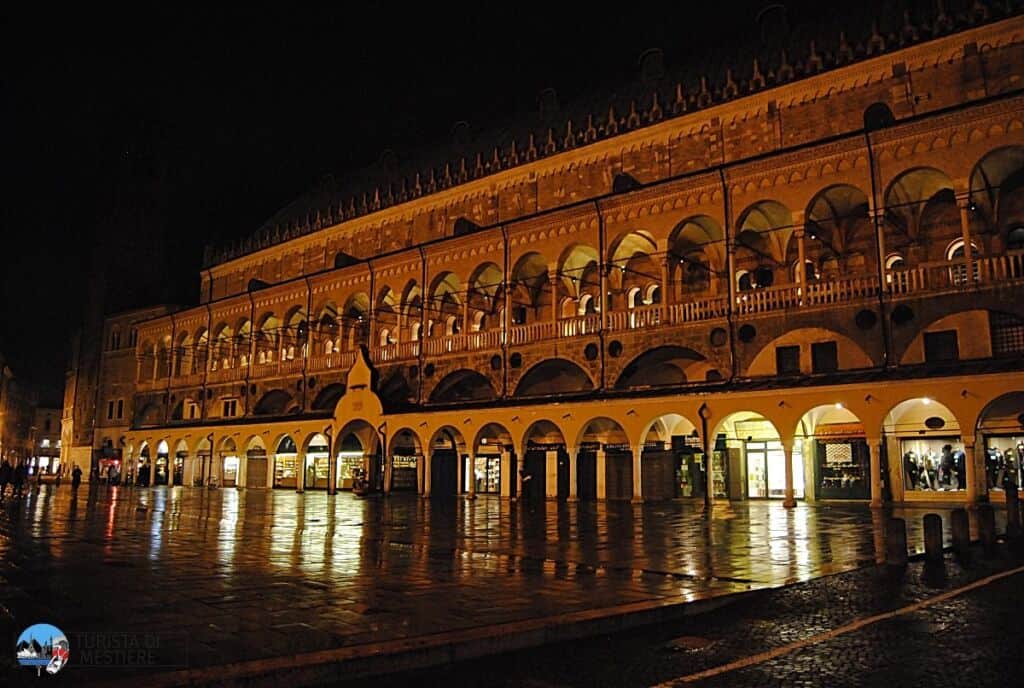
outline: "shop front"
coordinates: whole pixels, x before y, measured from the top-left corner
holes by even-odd
[[[1020,489],[1024,484],[1024,404],[1024,392],[1013,392],[999,397],[986,406],[979,420],[978,429],[978,441],[983,452],[984,472],[984,480],[991,499],[997,502],[1005,500],[1005,490],[1010,483],[1015,484]]]
[[[184,478],[185,460],[187,456],[187,452],[183,451],[177,451],[173,460],[173,470],[172,475],[173,485],[179,486],[184,485]]]
[[[500,453],[478,455],[474,458],[472,476],[474,489],[477,494],[500,494],[501,458]],[[467,468],[469,463],[467,460]]]
[[[237,487],[239,483],[240,460],[238,456],[233,453],[222,457],[222,487]]]
[[[290,436],[285,436],[278,444],[274,457],[273,488],[295,489],[298,487],[298,454],[296,444]]]
[[[899,437],[899,452],[901,460],[904,491],[908,493],[962,492],[966,490],[966,455],[959,435],[936,435],[925,437]]]
[[[311,441],[305,455],[304,466],[304,489],[326,490],[329,484],[330,454],[326,437],[318,434]]]
[[[786,452],[780,440],[747,440],[744,447],[746,459],[747,479],[747,495],[749,499],[784,499],[786,495]],[[803,463],[800,449],[798,445],[793,449],[793,494],[796,499],[804,499],[804,480]]]
[[[870,478],[870,452],[862,425],[857,420],[853,422],[818,423],[812,437],[797,440],[809,454],[812,460],[815,498],[827,500],[867,500],[871,499]]]
[[[399,492],[416,492],[418,488],[418,458],[415,454],[407,453],[397,454],[392,456],[391,490]]]
[[[338,489],[348,490],[352,489],[356,469],[364,467],[364,456],[362,451],[342,451],[337,454],[338,470],[338,481],[337,485]]]

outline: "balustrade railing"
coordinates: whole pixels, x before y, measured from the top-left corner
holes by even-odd
[[[318,355],[311,358],[309,362],[309,371],[316,371],[351,368],[355,360],[355,352],[343,351],[336,351],[329,354]]]
[[[555,332],[555,322],[548,320],[522,325],[516,325],[511,328],[510,335],[510,340],[513,345],[524,344],[541,341],[554,338]]]
[[[698,299],[693,299],[686,302],[670,304],[667,308],[669,322],[675,325],[727,317],[728,309],[728,296],[723,296]]]

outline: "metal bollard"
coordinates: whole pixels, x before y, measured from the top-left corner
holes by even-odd
[[[934,563],[941,562],[943,558],[942,525],[942,518],[937,514],[926,514],[923,519],[925,554],[926,561]]]
[[[978,517],[979,539],[987,556],[994,553],[996,544],[995,517],[995,513],[991,504],[981,504],[978,508]]]
[[[968,514],[966,510],[962,508],[952,510],[951,517],[952,541],[954,550],[958,558],[961,562],[965,562],[969,561],[970,555],[970,530]]]
[[[906,567],[908,561],[907,542],[906,524],[903,518],[891,518],[886,523],[886,562],[888,566],[897,567]]]
[[[1009,537],[1018,537],[1021,533],[1021,520],[1019,494],[1017,485],[1011,481],[1007,481],[1006,485],[1005,494],[1007,513],[1007,520],[1006,535]]]

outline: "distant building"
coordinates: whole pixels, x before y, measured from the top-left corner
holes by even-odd
[[[41,472],[45,475],[54,475],[61,470],[60,458],[62,441],[61,427],[62,409],[36,408],[33,426],[33,453],[30,464],[33,473]]]
[[[36,396],[32,389],[17,379],[1,353],[0,356],[0,457],[16,465],[31,458],[33,454],[33,433],[35,400]]]

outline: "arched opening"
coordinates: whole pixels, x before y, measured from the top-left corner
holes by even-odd
[[[894,236],[886,238],[886,244],[896,249],[906,248],[915,254],[915,261],[923,262],[943,259],[942,255],[936,255],[934,250],[929,251],[929,245],[942,239],[950,240],[961,234],[959,210],[955,200],[953,183],[945,173],[934,168],[923,167],[907,170],[892,181],[885,193],[885,226]]]
[[[596,248],[583,244],[571,244],[563,251],[558,263],[557,281],[554,286],[555,290],[550,297],[557,301],[566,298],[578,303],[583,294],[589,294],[594,297],[600,297],[600,275],[598,267],[599,254]]]
[[[190,370],[192,374],[198,374],[203,372],[209,367],[209,355],[210,351],[209,332],[204,328],[200,328],[196,333],[193,339],[193,343],[192,362]]]
[[[349,351],[355,351],[369,343],[369,310],[370,302],[369,297],[366,293],[360,292],[348,297],[343,308],[341,316],[340,336],[341,340],[339,348]]]
[[[408,377],[405,368],[400,367],[393,370],[379,386],[378,395],[387,412],[398,411],[410,408],[415,401],[416,391]]]
[[[1011,245],[1009,233],[1024,226],[1024,146],[1007,146],[989,152],[977,163],[970,177],[970,207],[975,214],[985,220],[986,227],[1004,237],[1008,248],[1021,248],[1021,245]]]
[[[375,319],[378,329],[377,342],[380,347],[385,347],[397,343],[400,331],[399,312],[400,299],[391,287],[387,286],[380,290],[377,300],[375,315]]]
[[[341,383],[332,383],[322,388],[319,392],[314,400],[312,407],[315,410],[333,410],[342,396],[343,396],[347,387]]]
[[[414,280],[410,280],[403,289],[400,310],[409,333],[409,341],[420,341],[423,334],[421,331],[422,327],[423,308],[422,291],[418,283]],[[403,340],[400,335],[399,340]]]
[[[505,427],[497,423],[488,423],[478,432],[474,441],[471,461],[467,462],[463,478],[464,484],[471,485],[476,494],[487,494],[498,495],[502,493],[502,486],[503,474],[503,463],[508,465],[507,470],[511,470],[509,461],[514,452],[512,436]]]
[[[292,400],[292,396],[289,393],[279,389],[267,391],[258,401],[253,410],[253,414],[257,416],[268,416],[285,415]]]
[[[689,295],[713,295],[719,292],[719,276],[726,274],[726,248],[723,234],[720,224],[709,216],[701,215],[688,218],[675,227],[670,237],[668,254],[673,297],[678,301]]]
[[[967,458],[964,451],[958,420],[946,406],[930,398],[923,397],[907,400],[898,404],[888,413],[882,426],[887,457],[899,457],[899,479],[906,499],[934,499],[937,494],[948,496],[965,495]]]
[[[537,420],[528,427],[523,437],[522,496],[531,501],[543,500],[551,493],[561,499],[568,497],[570,476],[568,455],[564,434],[556,424],[547,420]],[[580,452],[577,458],[577,494],[580,499],[596,499],[596,484],[595,461],[592,453],[586,457]]]
[[[340,333],[339,314],[336,304],[332,301],[328,301],[321,310],[317,319],[316,330],[316,344],[314,351],[320,354],[329,355],[341,348],[339,339]]]
[[[521,379],[516,388],[515,397],[531,397],[585,393],[594,390],[593,383],[587,373],[574,363],[564,359],[548,359],[531,368]]]
[[[645,500],[659,500],[679,498],[702,497],[705,489],[703,453],[700,437],[693,423],[682,415],[671,413],[654,418],[642,435],[643,447],[641,459],[642,491]]]
[[[598,417],[590,420],[583,426],[576,444],[579,448],[578,465],[593,462],[595,476],[603,476],[604,495],[601,491],[602,481],[597,477],[597,499],[630,500],[633,494],[633,455],[630,440],[621,425],[614,420],[606,417]]]
[[[241,483],[242,475],[241,477],[242,467],[235,442],[232,438],[228,437],[222,440],[218,449],[219,457],[219,466],[221,473],[221,486],[225,488],[238,487]]]
[[[462,465],[466,459],[467,445],[461,434],[455,427],[445,426],[435,432],[429,444],[429,450],[431,454],[430,466],[431,476],[431,497],[446,497],[453,496],[462,491],[459,478]]]
[[[866,439],[865,429],[860,419],[840,403],[816,406],[805,413],[796,428],[794,444],[800,444],[800,454],[809,461],[811,479],[808,484],[813,495],[816,499],[857,500],[869,500],[871,496],[870,452]]]
[[[842,276],[869,274],[876,255],[873,224],[869,215],[869,206],[866,194],[858,188],[851,185],[834,185],[819,192],[808,205],[805,215],[804,240],[805,267],[804,278],[808,281],[816,280],[820,274],[814,266],[821,266],[821,276],[825,279],[836,279]],[[787,259],[788,265],[799,265],[799,239],[790,243]]]
[[[737,225],[735,263],[738,276],[742,270],[750,276],[750,288],[766,288],[772,286],[775,280],[775,271],[781,266],[786,265],[787,251],[794,232],[794,225],[790,209],[778,202],[770,200],[762,200],[748,207],[740,216]]]
[[[209,436],[201,438],[196,445],[194,464],[192,472],[193,476],[193,484],[196,486],[204,486],[210,478],[214,470],[212,462],[212,444]]]
[[[525,325],[544,319],[543,312],[545,306],[549,307],[554,297],[549,279],[547,262],[539,253],[531,252],[520,257],[513,268],[510,285],[512,306],[511,321],[512,325]]]
[[[167,485],[170,478],[170,452],[167,440],[162,440],[157,444],[156,455],[153,467],[152,485]]]
[[[330,462],[330,443],[327,437],[321,433],[315,433],[308,437],[304,445],[303,462],[303,486],[305,490],[326,490],[329,484]]]
[[[248,488],[266,488],[268,480],[268,458],[266,446],[258,434],[249,439],[245,446],[244,477],[244,485]]]
[[[782,499],[786,497],[786,454],[779,433],[773,424],[759,413],[748,411],[741,411],[729,415],[718,424],[713,434],[714,440],[711,460],[712,474],[712,487],[715,498]],[[795,443],[792,452],[793,492],[796,499],[804,498],[805,482],[804,464],[799,443]]]
[[[979,416],[977,436],[984,451],[985,479],[988,489],[996,496],[1002,496],[1009,483],[1016,483],[1019,488],[1024,486],[1024,475],[1022,475],[1022,462],[1024,462],[1024,391],[1006,393],[989,402]]]
[[[661,282],[661,268],[651,256],[657,251],[657,243],[648,231],[631,231],[615,239],[610,246],[610,260],[609,283],[613,291],[621,294],[619,303],[613,303],[613,307],[633,309],[646,305],[643,297],[647,290]],[[594,276],[599,279],[599,275],[595,269]]]
[[[153,467],[151,459],[151,451],[148,442],[143,442],[140,446],[138,459],[135,472],[134,483],[141,486],[147,486],[150,484]],[[132,482],[132,476],[129,472],[129,482]]]
[[[192,466],[189,460],[189,455],[187,443],[183,440],[179,440],[175,448],[172,475],[173,485],[179,485],[181,486],[193,484],[193,477],[191,473]]]
[[[465,369],[459,369],[448,374],[439,382],[430,395],[430,403],[454,403],[472,401],[492,400],[497,396],[493,386],[488,378],[477,371]]]
[[[451,272],[443,272],[436,277],[432,283],[428,307],[428,316],[432,321],[443,323],[443,329],[436,329],[428,335],[432,336],[451,336],[462,332],[461,314],[462,310],[462,286],[458,276]]]
[[[422,447],[418,436],[412,429],[404,428],[395,433],[390,440],[390,449],[388,456],[391,463],[391,490],[397,492],[421,492],[423,479],[420,475],[423,458]]]
[[[471,274],[467,296],[472,320],[472,330],[479,332],[496,326],[500,327],[500,320],[497,316],[502,301],[503,275],[502,271],[494,262],[487,262],[477,267]]]
[[[297,489],[298,485],[298,448],[293,438],[289,435],[285,435],[276,442],[274,456],[274,469],[273,488]]]
[[[233,351],[234,341],[234,333],[231,327],[225,323],[222,323],[214,329],[214,334],[212,346],[213,351],[210,362],[211,370],[219,370],[232,368],[234,364]]]
[[[364,471],[372,491],[381,491],[385,483],[385,463],[383,459],[385,448],[381,446],[380,438],[375,428],[364,420],[358,419],[346,423],[337,435],[335,457],[337,464],[337,488],[342,489],[352,489],[358,470]]]
[[[615,389],[630,389],[682,385],[691,380],[703,380],[703,374],[708,367],[704,362],[706,357],[690,349],[676,346],[662,346],[646,351],[638,356],[625,367],[615,384]]]

